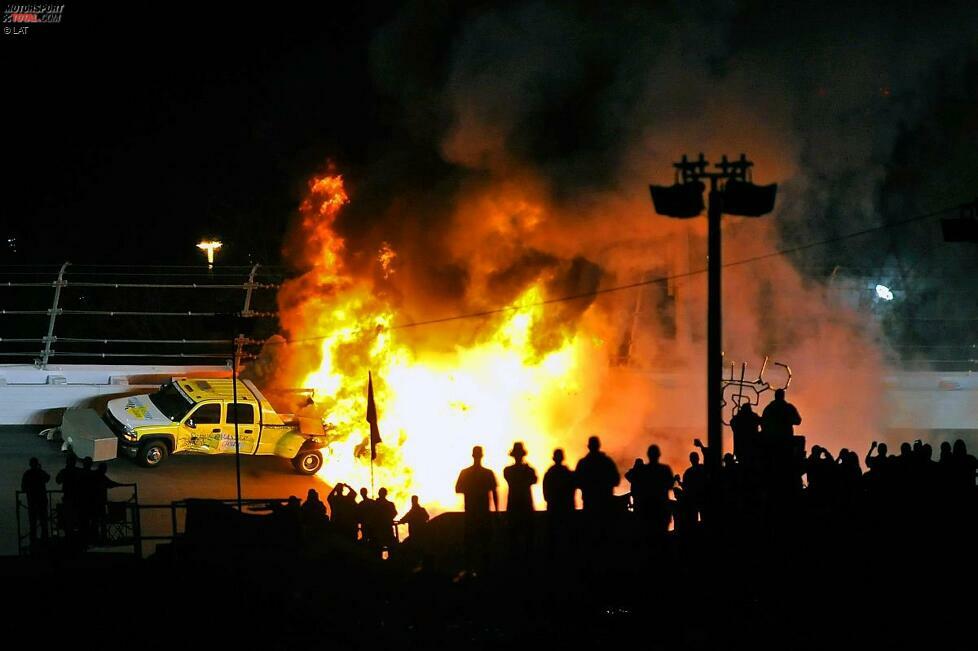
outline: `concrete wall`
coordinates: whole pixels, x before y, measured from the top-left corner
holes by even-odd
[[[148,393],[169,377],[185,375],[212,377],[227,377],[231,374],[227,368],[216,366],[70,365],[50,366],[46,369],[39,369],[31,365],[0,365],[0,425],[59,425],[64,408],[82,406],[102,408],[109,399],[137,393]]]
[[[102,406],[108,399],[134,393],[149,392],[169,377],[184,375],[229,377],[228,368],[216,366],[65,365],[39,369],[29,365],[0,365],[0,425],[59,424],[62,411],[69,406]],[[936,430],[978,430],[978,375],[966,373],[908,372],[892,374],[884,378],[885,396],[888,405],[886,429],[911,431]],[[657,382],[660,386],[687,394],[699,390],[697,377],[659,377]],[[659,426],[700,427],[706,422],[676,422],[675,413],[661,412],[669,417],[669,422],[649,424]],[[700,413],[688,415],[696,420]]]

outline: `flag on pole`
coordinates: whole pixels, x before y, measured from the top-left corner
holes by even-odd
[[[370,425],[370,438],[371,460],[376,460],[376,445],[382,442],[381,439],[378,424],[378,419],[372,383],[372,374],[368,370],[368,398],[366,420]]]

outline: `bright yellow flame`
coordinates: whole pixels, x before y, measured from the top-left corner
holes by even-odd
[[[485,451],[485,464],[497,472],[512,461],[507,455],[514,441],[523,441],[541,477],[548,464],[553,447],[579,427],[586,414],[580,405],[589,403],[578,380],[586,381],[591,368],[582,368],[586,361],[605,357],[602,340],[590,335],[554,335],[552,323],[544,324],[543,279],[527,287],[477,342],[438,352],[410,347],[400,329],[396,312],[376,290],[373,279],[390,276],[396,253],[385,241],[376,259],[378,274],[355,277],[346,269],[341,256],[346,243],[332,229],[339,212],[349,200],[339,174],[311,180],[310,194],[300,206],[308,272],[280,292],[281,322],[294,339],[313,338],[320,357],[316,368],[290,380],[293,385],[314,389],[313,399],[322,412],[330,443],[319,476],[324,482],[371,486],[369,431],[366,416],[368,371],[372,371],[382,441],[374,467],[376,488],[386,487],[403,513],[413,493],[432,511],[458,508],[462,503],[453,490],[458,471],[471,463],[471,447],[481,444]],[[307,348],[295,352],[305,360]]]
[[[486,465],[498,469],[512,461],[506,455],[514,441],[523,440],[542,474],[556,439],[560,411],[575,400],[579,359],[585,348],[593,346],[591,338],[571,336],[560,348],[542,356],[535,354],[531,339],[532,329],[542,317],[541,288],[531,287],[514,303],[516,307],[484,343],[440,354],[416,354],[397,341],[397,331],[387,330],[393,314],[369,317],[367,328],[361,328],[353,318],[322,341],[322,364],[306,378],[303,386],[315,388],[314,400],[326,408],[326,423],[335,437],[320,475],[326,482],[370,486],[370,462],[365,419],[367,370],[373,370],[382,441],[375,469],[377,487],[386,486],[400,504],[405,504],[412,493],[437,510],[461,506],[453,488],[458,470],[470,464],[473,445],[485,447]],[[341,356],[358,347],[364,355],[361,371],[351,377],[341,370]],[[351,316],[348,310],[335,310],[333,315]]]
[[[204,240],[195,245],[200,249],[206,253],[208,264],[213,266],[215,252],[222,247],[222,242],[215,240]]]

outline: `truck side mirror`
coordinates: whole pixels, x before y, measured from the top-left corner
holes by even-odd
[[[196,428],[196,424],[195,424],[193,419],[188,419],[185,423],[187,427],[192,428]]]

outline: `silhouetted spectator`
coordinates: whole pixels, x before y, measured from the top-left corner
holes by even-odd
[[[305,501],[301,506],[301,519],[304,529],[311,533],[322,532],[328,526],[329,522],[326,505],[320,500],[318,492],[314,489],[310,488],[307,493],[307,497]]]
[[[596,436],[591,436],[588,441],[588,454],[579,461],[575,470],[575,484],[581,490],[583,507],[586,512],[609,512],[613,507],[613,492],[620,482],[620,476],[617,468],[613,460],[600,450],[600,439]]]
[[[387,499],[388,492],[385,487],[381,487],[378,492],[378,496],[374,502],[371,511],[372,521],[372,535],[375,551],[379,554],[385,549],[392,551],[396,541],[394,529],[394,523],[397,513],[395,505]]]
[[[857,494],[860,488],[862,473],[859,463],[858,455],[855,452],[845,449],[840,452],[839,460],[840,470],[840,488],[843,496],[854,498]]]
[[[114,481],[107,476],[107,464],[103,462],[97,466],[92,479],[93,483],[93,488],[95,525],[97,525],[98,536],[100,540],[105,540],[107,536],[107,525],[108,491],[111,488],[123,485]]]
[[[491,537],[490,498],[493,510],[498,510],[497,481],[492,471],[482,467],[483,450],[481,446],[475,446],[472,451],[473,465],[460,471],[455,488],[456,493],[463,493],[465,510],[464,527],[464,540],[468,569],[472,570],[477,564],[479,569],[483,569],[486,564]]]
[[[553,451],[552,458],[554,463],[545,473],[542,484],[543,495],[547,505],[548,543],[551,552],[560,552],[567,548],[570,519],[575,508],[574,496],[575,492],[574,473],[563,463],[565,457],[562,449],[558,448]]]
[[[372,540],[373,536],[372,526],[374,521],[372,517],[372,510],[375,501],[369,498],[369,493],[366,487],[361,487],[359,492],[361,500],[356,505],[356,518],[360,528],[360,541],[365,544],[369,544]]]
[[[762,419],[754,412],[751,403],[746,403],[740,407],[735,415],[731,418],[730,425],[733,435],[733,444],[734,454],[740,462],[752,466],[756,466],[758,462],[758,448]]]
[[[699,520],[703,512],[707,494],[707,479],[706,468],[701,462],[699,454],[693,451],[689,454],[690,466],[684,473],[682,479],[683,498],[681,507],[686,510],[687,523],[693,525]]]
[[[642,518],[651,528],[651,533],[658,535],[666,533],[671,518],[668,493],[674,485],[674,475],[672,469],[667,465],[660,462],[661,452],[658,446],[654,444],[647,449],[648,461],[643,470],[645,477],[643,499],[638,505],[637,511]]]
[[[425,532],[429,521],[429,515],[426,509],[421,506],[417,495],[412,495],[411,500],[411,507],[407,513],[397,522],[400,524],[408,524],[408,535],[411,539],[416,541],[423,538]]]
[[[978,461],[975,456],[968,453],[965,442],[961,439],[956,439],[952,448],[952,463],[951,484],[954,491],[959,495],[970,499],[975,491],[976,479],[976,471],[978,471]]]
[[[326,499],[331,513],[331,522],[336,533],[346,539],[356,541],[358,519],[357,514],[356,491],[344,483],[337,483]]]
[[[633,510],[637,512],[640,507],[639,505],[645,501],[646,487],[645,464],[644,460],[640,458],[636,458],[633,463],[632,467],[624,473],[624,478],[629,482],[630,488],[630,495]]]
[[[937,482],[938,494],[940,498],[945,501],[951,498],[952,490],[953,456],[951,443],[948,441],[943,441],[940,446],[939,451],[939,458],[937,464]]]
[[[60,508],[60,523],[65,535],[66,539],[70,546],[77,547],[79,543],[79,510],[81,506],[80,492],[81,486],[81,469],[77,467],[77,458],[73,453],[69,453],[66,458],[65,467],[60,470],[56,476],[56,482],[62,486],[63,493]]]
[[[834,499],[836,492],[836,477],[837,471],[836,464],[829,451],[818,445],[813,445],[809,457],[805,460],[804,470],[808,480],[808,492],[811,499],[817,506],[823,508],[834,504]]]
[[[865,463],[868,470],[873,470],[880,467],[888,461],[887,453],[888,449],[886,443],[879,443],[873,441],[865,459]],[[874,449],[877,452],[876,457],[872,456]]]
[[[290,495],[286,502],[285,509],[284,509],[290,516],[294,518],[297,523],[301,520],[301,501],[296,495]]]
[[[863,482],[872,500],[878,501],[891,490],[891,485],[894,474],[892,457],[888,456],[888,448],[885,442],[878,443],[874,440],[865,458],[865,464],[867,468],[867,473],[864,477]],[[876,455],[872,455],[875,450]]]
[[[45,542],[48,538],[48,507],[47,484],[50,480],[50,475],[42,469],[40,462],[37,458],[31,458],[29,462],[29,469],[24,472],[21,483],[21,489],[25,494],[28,509],[29,531],[29,539],[32,549],[36,545],[38,538],[37,533],[40,528],[40,540]]]
[[[510,541],[515,551],[524,556],[529,553],[533,536],[533,516],[534,508],[532,498],[531,487],[538,482],[537,475],[534,469],[524,462],[526,455],[526,451],[522,442],[515,442],[509,454],[514,458],[514,463],[504,469],[504,477],[508,485],[507,502],[507,519],[510,535]]]
[[[762,428],[765,436],[780,441],[785,440],[789,441],[794,434],[794,426],[802,424],[801,418],[796,408],[785,400],[785,389],[776,389],[774,399],[764,408],[762,416]]]
[[[542,485],[544,498],[547,504],[547,511],[565,513],[574,511],[574,496],[575,488],[573,472],[563,463],[565,457],[562,449],[558,448],[554,450],[552,458],[554,463],[545,474]]]

